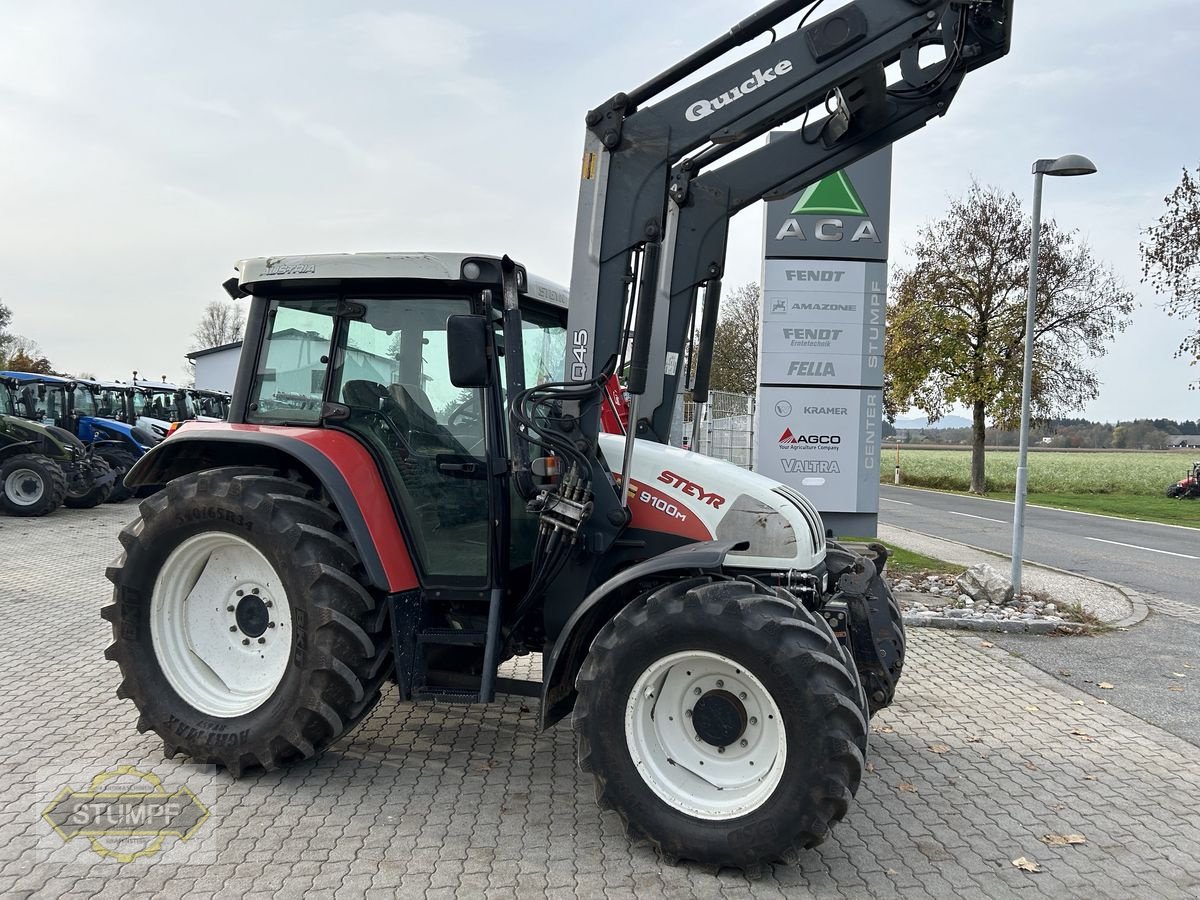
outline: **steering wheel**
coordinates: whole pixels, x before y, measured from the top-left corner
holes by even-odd
[[[447,416],[446,427],[452,430],[479,424],[481,420],[479,396],[476,392],[454,407]]]

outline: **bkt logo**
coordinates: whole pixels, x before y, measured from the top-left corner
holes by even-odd
[[[808,435],[802,434],[796,435],[788,426],[779,439],[779,447],[784,448],[800,447],[833,446],[841,445],[841,435],[816,434]]]
[[[849,239],[851,244],[866,240],[877,243],[882,241],[864,205],[845,172],[837,172],[806,188],[793,208],[791,217],[785,221],[774,238],[778,241],[791,237],[803,241],[808,239],[802,224],[795,216],[827,216],[831,218],[820,218],[813,224],[813,235],[817,241],[838,242],[846,238],[845,224],[842,216],[864,218]]]

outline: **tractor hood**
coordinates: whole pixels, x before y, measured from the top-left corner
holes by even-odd
[[[728,462],[657,443],[635,441],[629,490],[629,506],[635,527],[678,534],[697,540],[749,540],[750,549],[731,553],[726,562],[730,567],[773,571],[814,570],[825,561],[825,532],[821,517],[809,501],[800,494],[768,478],[742,469]],[[623,455],[624,436],[603,434],[599,436],[600,450],[617,476]]]

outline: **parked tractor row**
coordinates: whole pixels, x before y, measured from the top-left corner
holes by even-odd
[[[218,421],[228,416],[228,394],[184,389],[174,385],[143,382],[126,383],[64,378],[36,373],[0,372],[0,509],[7,515],[26,517],[45,516],[63,505],[73,508],[91,508],[105,502],[121,502],[133,494],[124,484],[125,475],[146,451],[163,439],[177,423],[197,418]]]

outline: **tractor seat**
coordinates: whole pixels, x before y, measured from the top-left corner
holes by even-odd
[[[416,385],[403,383],[393,383],[388,390],[390,396],[393,401],[406,415],[411,423],[420,430],[433,432],[438,425],[432,405],[426,393]]]
[[[343,386],[342,393],[344,401],[350,406],[368,409],[375,411],[383,411],[383,401],[392,399],[387,390],[382,384],[364,380],[350,380]]]

